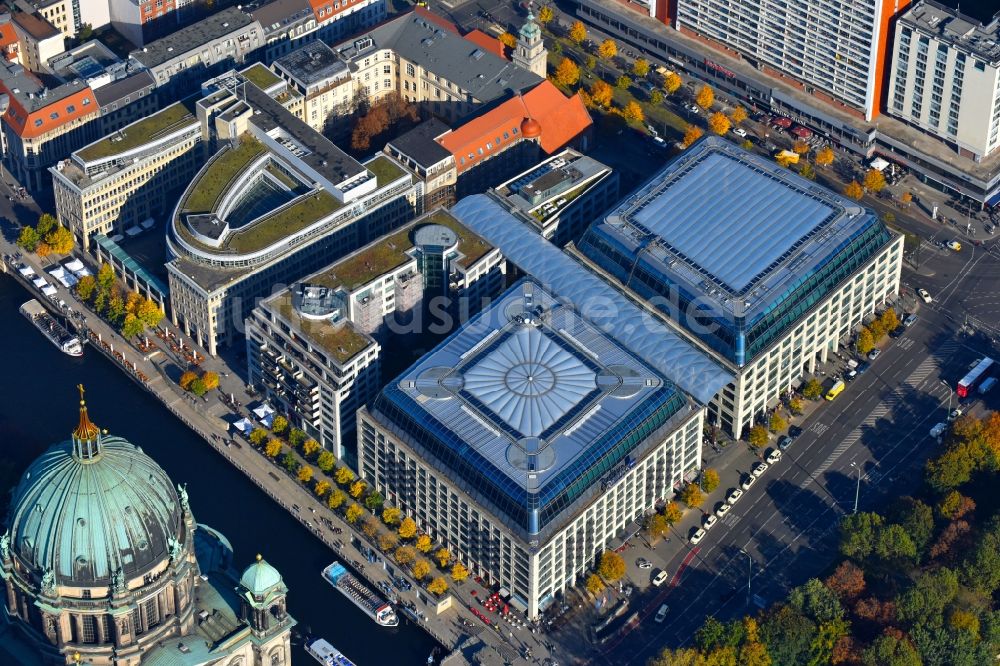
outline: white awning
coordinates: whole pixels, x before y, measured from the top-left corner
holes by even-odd
[[[887,168],[891,164],[884,159],[880,157],[876,157],[871,161],[870,166],[871,168],[881,172]]]
[[[83,262],[77,258],[75,258],[62,265],[67,269],[75,273],[80,270],[84,268]]]
[[[22,266],[19,270],[19,272],[22,276],[29,277],[35,275],[34,269],[30,266]]]
[[[42,287],[42,293],[47,296],[52,296],[57,293],[57,289],[50,285],[46,284],[46,286]]]
[[[245,418],[241,418],[241,419],[233,423],[232,427],[239,432],[243,433],[245,435],[249,435],[253,428],[254,427],[252,422]]]
[[[57,266],[49,271],[50,274],[57,279],[62,278],[66,275],[65,269],[61,266]]]
[[[33,284],[38,288],[42,288],[48,284],[44,278],[40,277],[33,278]]]

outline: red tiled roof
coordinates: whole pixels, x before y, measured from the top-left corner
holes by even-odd
[[[0,24],[0,47],[6,48],[12,45],[16,45],[18,40],[13,24],[8,21],[4,23]]]
[[[531,117],[543,128],[539,140],[542,149],[549,154],[556,152],[588,128],[592,121],[579,95],[567,98],[549,81],[545,80],[527,93],[510,99],[491,110],[477,117],[438,139],[439,144],[453,154],[458,172],[462,172],[484,160],[505,150],[521,140],[520,128],[523,119]]]
[[[92,90],[88,87],[29,113],[25,109],[13,94],[0,86],[8,94],[10,102],[7,110],[3,116],[20,137],[28,139],[36,138],[65,124],[90,115],[99,113],[100,107],[95,98]]]
[[[473,43],[487,52],[492,53],[503,59],[509,60],[506,53],[506,48],[498,39],[487,34],[477,29],[475,29],[465,35],[464,38]]]

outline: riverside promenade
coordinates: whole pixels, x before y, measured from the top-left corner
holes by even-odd
[[[46,273],[56,262],[19,252],[6,236],[0,240],[4,272],[24,288],[27,297],[34,297],[88,340],[84,353],[102,353],[143,388],[155,396],[178,418],[313,534],[331,550],[331,556],[348,564],[365,560],[357,546],[370,546],[365,536],[344,521],[339,514],[329,509],[312,492],[247,443],[231,439],[229,424],[241,417],[250,415],[245,404],[254,400],[247,393],[243,374],[219,358],[208,357],[166,319],[159,326],[161,334],[147,334],[149,344],[144,350],[124,339],[117,331],[76,299],[75,294]],[[446,657],[440,662],[449,666],[467,663],[498,664],[562,664],[573,663],[548,652],[546,637],[528,627],[516,627],[492,614],[489,627],[469,611],[489,592],[471,580],[450,588],[447,594],[454,597],[452,607],[437,617],[429,594],[419,588],[413,580],[413,591],[398,593],[400,602],[409,602],[420,618],[417,624],[444,646]],[[181,372],[188,368],[192,353],[199,353],[200,369],[219,373],[220,387],[202,399],[182,390],[175,381]],[[54,297],[46,297],[16,269],[22,263],[30,266],[58,290]],[[373,563],[355,570],[378,592],[380,583],[392,583],[392,578],[382,566]],[[80,258],[97,272],[90,257],[80,253]],[[68,306],[65,311],[56,304],[61,300]],[[338,527],[344,531],[340,536],[333,531]],[[234,409],[233,400],[244,404]],[[68,257],[55,257],[62,264]],[[228,405],[222,397],[232,396]],[[393,566],[399,576],[401,567]]]

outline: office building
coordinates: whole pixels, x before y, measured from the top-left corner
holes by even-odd
[[[182,96],[194,92],[203,81],[247,62],[264,44],[263,32],[259,23],[237,7],[229,7],[195,23],[149,43],[130,53],[130,60],[148,70],[159,87],[168,87],[173,94]]]
[[[660,368],[699,362],[696,349],[686,358],[675,356],[670,333],[651,330],[640,358],[626,341],[584,317],[574,304],[607,295],[622,306],[620,325],[630,315],[641,316],[626,300],[592,276],[577,283],[598,285],[580,301],[547,291],[538,281],[526,277],[396,379],[387,384],[369,407],[358,411],[359,476],[416,521],[418,527],[444,546],[488,586],[497,585],[511,591],[511,605],[535,619],[564,589],[576,585],[619,531],[651,510],[684,479],[685,473],[700,466],[703,410]],[[455,208],[458,219],[491,214],[480,195],[460,202]],[[536,246],[545,245],[569,263],[573,261],[516,222]],[[716,386],[722,375],[711,375],[706,386]]]
[[[349,68],[327,44],[317,40],[277,59],[272,65],[272,70],[288,83],[289,87],[302,96],[303,112],[302,118],[317,131],[324,131],[328,118],[349,115],[355,101]]]
[[[33,72],[45,72],[49,59],[65,51],[65,40],[63,34],[51,23],[37,13],[15,12],[11,21],[18,38],[20,63]]]
[[[1000,144],[1000,15],[987,26],[938,3],[920,0],[901,15],[897,23],[887,109],[888,113],[944,141],[960,154],[978,162],[995,151]]]
[[[181,195],[168,224],[167,242],[171,260],[167,262],[172,320],[213,356],[219,345],[232,343],[256,299],[268,295],[276,283],[288,284],[402,225],[413,217],[419,201],[410,175],[385,154],[360,164],[291,113],[281,103],[234,73],[212,82],[204,97],[197,102],[197,115],[203,119],[208,146],[218,148]]]
[[[175,200],[174,196],[188,184],[191,175],[202,163],[202,126],[195,114],[193,101],[176,103],[80,149],[50,168],[57,213],[60,222],[73,232],[79,245],[85,250],[89,249],[92,234],[102,234],[120,240],[126,232],[144,223],[163,221]]]
[[[475,314],[483,302],[499,293],[503,285],[504,261],[499,252],[466,229],[442,209],[426,215],[259,303],[245,322],[250,383],[295,424],[342,459],[354,457],[355,411],[372,398],[381,386],[379,340],[402,344],[403,327],[423,321],[422,309],[433,296],[445,296]],[[397,312],[408,324],[386,325],[387,318],[395,319]]]
[[[265,40],[264,61],[270,63],[306,43],[314,41],[337,42],[385,20],[387,13],[386,0],[274,0],[251,10],[251,15],[261,24]]]
[[[492,189],[488,191],[520,214],[519,218],[534,228],[544,237],[561,246],[578,239],[588,224],[617,202],[619,197],[619,175],[609,167],[572,149],[565,149]]]
[[[577,258],[635,297],[648,302],[651,311],[660,312],[665,321],[716,358],[735,378],[708,406],[709,419],[737,437],[834,352],[849,341],[864,319],[894,299],[899,290],[903,237],[886,229],[873,211],[802,178],[770,160],[746,152],[721,137],[705,137],[666,166],[647,183],[588,229],[578,246]]]
[[[34,666],[84,663],[99,666],[216,666],[220,664],[250,666],[290,666],[291,660],[290,634],[297,622],[287,613],[287,588],[279,572],[260,556],[240,575],[235,567],[232,547],[223,535],[195,520],[185,487],[174,483],[150,456],[128,441],[100,429],[90,420],[81,392],[79,422],[68,439],[53,445],[31,464],[12,493],[4,532],[0,539],[0,584],[2,588],[0,657],[6,666]]]
[[[676,25],[678,29],[732,51],[772,76],[786,77],[800,84],[805,91],[831,104],[844,106],[870,122],[880,113],[883,83],[892,46],[891,21],[911,0],[826,0],[788,4],[779,0],[677,0]]]

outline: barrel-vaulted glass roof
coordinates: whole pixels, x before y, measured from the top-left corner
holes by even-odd
[[[651,443],[661,442],[692,411],[687,400],[674,384],[583,317],[570,305],[562,303],[535,281],[527,279],[518,283],[382,391],[371,409],[459,485],[501,514],[521,535],[535,535],[576,500],[594,491],[600,480],[619,465],[633,463]]]

